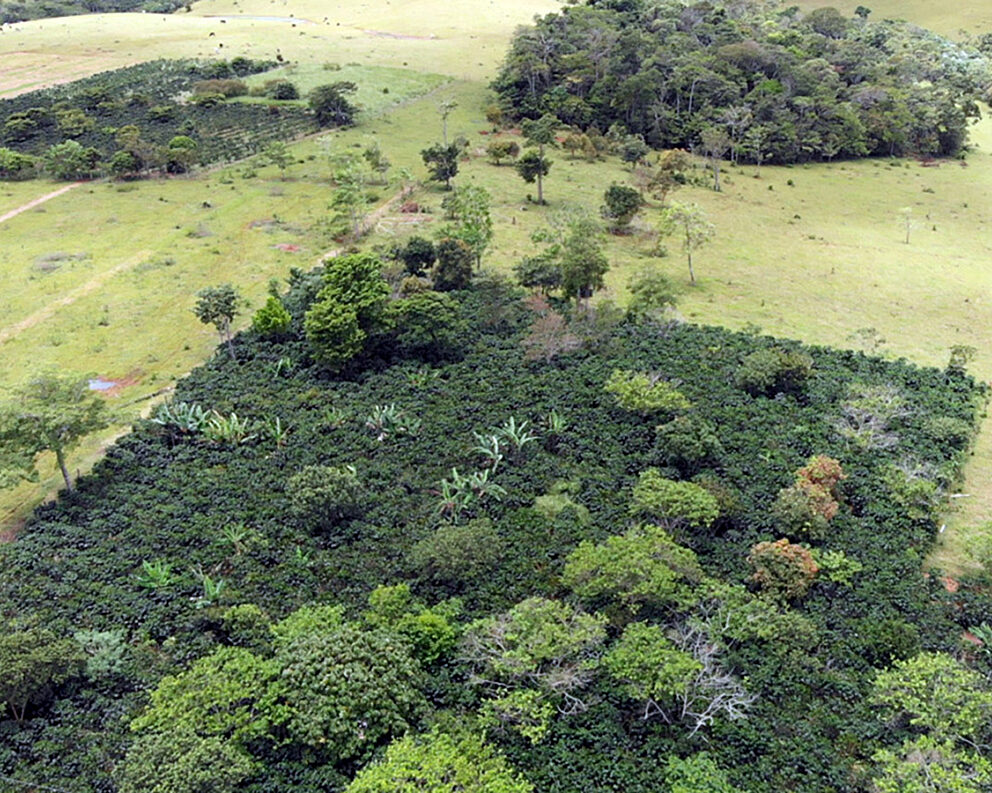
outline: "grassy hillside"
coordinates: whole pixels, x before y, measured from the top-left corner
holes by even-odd
[[[860,3],[850,0],[838,0],[834,3],[823,0],[799,0],[796,4],[805,10],[831,5],[846,14],[853,15],[855,9],[861,5],[872,9],[871,19],[885,18],[902,19],[957,39],[968,34],[978,34],[992,31],[992,5],[987,0],[965,3],[937,3],[930,0],[876,0],[872,2]]]

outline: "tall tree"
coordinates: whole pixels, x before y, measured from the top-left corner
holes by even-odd
[[[695,204],[683,204],[673,200],[670,206],[662,210],[659,233],[662,237],[677,235],[680,239],[683,249],[686,253],[691,283],[695,283],[694,271],[692,260],[692,252],[711,240],[715,234],[715,227],[707,219],[701,208]]]
[[[421,155],[424,163],[427,167],[432,181],[444,181],[446,189],[451,189],[451,179],[458,173],[458,158],[462,150],[456,143],[448,144],[436,143],[430,147],[421,151]]]
[[[108,424],[105,403],[89,389],[89,378],[69,373],[45,373],[34,378],[14,393],[13,399],[0,407],[0,484],[12,484],[22,477],[36,475],[36,459],[40,453],[49,451],[54,453],[68,492],[72,492],[72,482],[66,462],[66,455],[86,434],[105,428]]]
[[[213,324],[222,339],[227,345],[232,359],[236,359],[233,343],[232,323],[244,302],[238,290],[232,284],[224,284],[219,286],[204,288],[196,293],[197,301],[192,311],[203,324]]]
[[[334,126],[351,126],[358,109],[348,99],[348,95],[352,94],[358,89],[354,83],[347,81],[340,81],[334,83],[317,86],[310,93],[308,97],[308,103],[321,127]]]
[[[721,192],[720,177],[720,168],[723,157],[731,147],[731,140],[726,131],[718,127],[708,127],[701,132],[700,137],[702,151],[709,161],[714,176],[714,191]]]
[[[529,145],[537,147],[537,158],[525,154],[518,162],[517,168],[523,178],[528,182],[537,181],[538,189],[538,203],[543,204],[543,177],[549,172],[551,163],[545,156],[545,147],[554,146],[556,141],[555,134],[561,126],[560,120],[554,114],[546,114],[536,120],[527,120],[523,122],[522,129],[523,134]]]
[[[491,202],[491,194],[484,188],[472,185],[457,188],[443,200],[442,206],[454,222],[438,229],[438,238],[454,238],[462,241],[473,251],[477,268],[481,264],[481,257],[492,241],[493,235],[493,223],[490,212]]]

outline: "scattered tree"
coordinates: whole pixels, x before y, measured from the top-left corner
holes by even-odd
[[[524,154],[517,163],[517,169],[523,179],[529,184],[537,180],[538,190],[537,202],[541,204],[545,203],[543,195],[543,177],[547,175],[552,162],[545,157],[545,147],[554,146],[556,141],[555,134],[561,126],[560,120],[552,114],[546,114],[536,120],[524,120],[522,127],[522,132],[529,145],[538,147],[536,153],[532,151]]]
[[[701,132],[700,137],[702,151],[709,161],[713,173],[714,181],[713,189],[717,192],[721,191],[720,178],[720,168],[723,157],[731,147],[731,141],[724,129],[717,127],[708,127]]]
[[[461,153],[461,148],[457,143],[447,144],[436,143],[430,147],[421,151],[422,159],[429,172],[431,181],[443,181],[446,189],[451,189],[451,179],[458,174],[458,159]]]
[[[219,286],[205,288],[196,293],[197,301],[192,311],[203,324],[212,324],[218,332],[222,341],[226,343],[232,359],[236,359],[233,343],[232,323],[239,313],[244,301],[237,289],[232,284],[224,284]]]
[[[342,522],[358,516],[362,513],[367,498],[354,466],[327,466],[315,465],[306,467],[288,479],[286,488],[292,514],[313,528],[323,531],[332,529]]]
[[[23,478],[37,476],[37,456],[44,452],[54,452],[67,492],[72,492],[73,486],[66,460],[67,454],[88,434],[105,428],[108,424],[105,402],[89,389],[89,378],[71,374],[46,373],[35,377],[14,392],[12,399],[0,407],[0,484],[11,485]]]
[[[514,160],[519,156],[520,148],[516,142],[511,140],[501,140],[497,139],[489,142],[486,150],[488,159],[495,165],[499,166],[503,160]]]
[[[437,262],[432,273],[434,288],[440,291],[452,291],[466,289],[471,281],[475,257],[471,248],[463,240],[452,238],[440,239],[436,246]]]
[[[18,630],[8,627],[0,636],[0,700],[16,720],[22,721],[29,706],[43,705],[52,696],[56,687],[81,674],[84,664],[84,657],[81,648],[72,639],[59,639],[49,630],[36,627]]]
[[[315,87],[308,96],[308,104],[315,116],[320,127],[339,126],[337,127],[350,126],[353,122],[358,109],[348,100],[348,96],[356,92],[358,88],[353,82],[341,81],[335,83],[322,85]]]
[[[633,371],[615,369],[604,385],[604,390],[613,395],[616,403],[620,408],[646,416],[661,413],[678,413],[689,409],[692,403],[676,388],[659,375]]]
[[[693,251],[701,247],[711,240],[715,234],[715,227],[707,219],[701,208],[694,204],[683,204],[673,201],[670,205],[662,210],[658,233],[663,237],[677,235],[686,254],[691,283],[695,283],[692,255]]]
[[[446,224],[439,228],[437,233],[440,238],[452,238],[462,241],[472,250],[477,268],[481,263],[481,257],[490,244],[494,235],[491,213],[491,195],[485,188],[474,186],[457,187],[443,200],[442,205],[453,223]]]
[[[120,793],[201,793],[208,790],[212,793],[238,793],[248,779],[256,773],[258,765],[244,750],[221,738],[201,736],[189,730],[170,730],[166,732],[152,733],[138,737],[129,749],[119,777]]]
[[[643,199],[639,191],[633,188],[613,183],[604,193],[604,203],[600,209],[601,216],[607,220],[611,232],[615,234],[622,234],[627,232],[634,217],[643,205]]]

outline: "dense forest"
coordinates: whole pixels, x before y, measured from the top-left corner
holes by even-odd
[[[16,541],[0,548],[1,694],[8,707],[0,727],[0,776],[75,793],[312,793],[316,791],[641,792],[922,791],[925,777],[950,773],[963,793],[986,790],[992,771],[977,749],[990,741],[990,656],[973,653],[973,669],[956,659],[963,630],[980,622],[988,595],[951,595],[920,566],[935,537],[934,509],[958,476],[985,393],[956,362],[941,370],[617,310],[556,304],[484,275],[465,291],[435,292],[363,254],[334,258],[312,273],[294,272],[288,292],[274,293],[247,330],[179,385],[173,399],[118,442],[76,490],[40,508]]]
[[[828,7],[803,14],[798,8],[747,2],[725,4],[643,0],[592,0],[537,19],[535,25],[518,30],[494,87],[507,114],[532,119],[547,113],[580,130],[617,128],[620,132],[640,136],[654,148],[691,148],[715,157],[784,163],[880,155],[953,156],[967,141],[968,122],[979,115],[978,101],[987,97],[992,77],[985,54],[903,22],[871,21],[871,10],[861,5],[853,20]]]
[[[231,60],[159,60],[94,75],[77,81],[0,100],[0,179],[27,179],[43,171],[54,178],[73,179],[105,174],[117,177],[132,177],[155,171],[183,173],[195,164],[241,159],[259,152],[274,141],[284,141],[325,127],[348,125],[356,111],[346,96],[357,88],[350,82],[331,82],[310,92],[307,105],[284,101],[301,99],[296,85],[285,79],[272,79],[253,91],[265,101],[256,104],[237,100],[251,92],[242,77],[271,70],[278,63],[238,57]]]
[[[97,13],[141,12],[158,13],[169,13],[190,4],[181,0],[0,0],[0,24],[52,17]]]

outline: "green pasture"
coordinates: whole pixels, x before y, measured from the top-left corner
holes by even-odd
[[[159,14],[106,14],[47,19],[5,26],[0,41],[4,69],[0,77],[0,97],[155,58],[247,56],[319,65],[330,62],[404,68],[468,80],[487,80],[501,61],[511,32],[536,14],[556,9],[554,0],[469,0],[441,5],[433,0],[407,0],[401,3],[366,3],[350,0],[330,4],[307,0],[279,3],[250,0],[235,3],[210,1],[194,4],[192,13]],[[292,16],[299,21],[277,21]]]
[[[278,79],[288,80],[295,84],[301,94],[301,99],[278,102],[260,97],[240,97],[235,101],[306,105],[306,94],[317,86],[342,81],[353,82],[359,88],[349,99],[360,108],[359,122],[378,115],[400,103],[427,93],[449,81],[446,76],[426,73],[400,68],[362,65],[351,63],[345,64],[329,61],[323,64],[293,64],[246,78],[245,82],[251,87],[262,86],[268,81]]]
[[[846,15],[853,15],[857,6],[864,6],[872,10],[870,20],[889,19],[906,20],[939,33],[956,38],[992,31],[992,5],[986,0],[980,0],[976,2],[940,3],[929,0],[876,0],[860,3],[855,0],[838,0],[832,3],[821,0],[799,0],[796,4],[805,10],[831,5]]]

